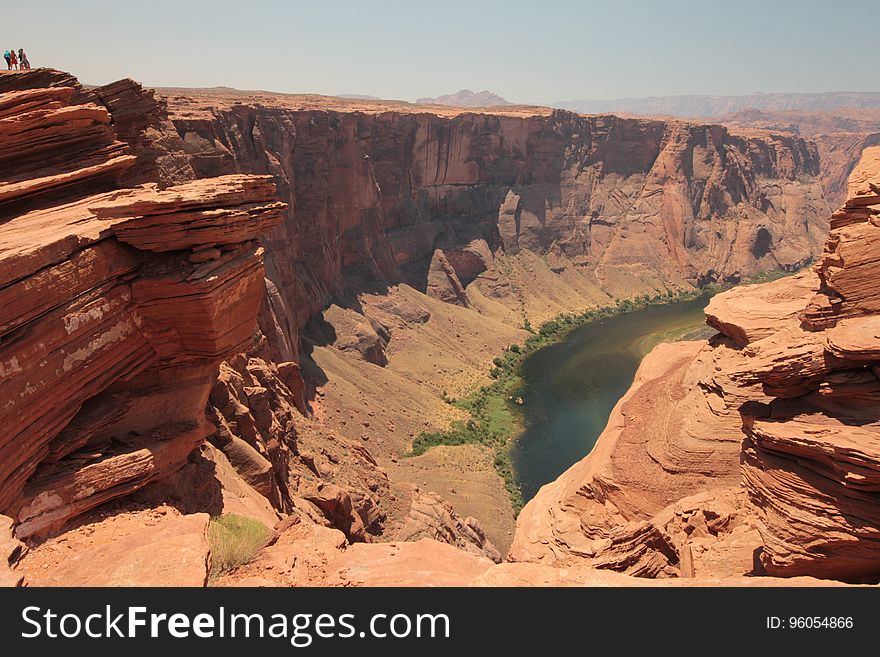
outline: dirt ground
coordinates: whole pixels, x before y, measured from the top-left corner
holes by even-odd
[[[563,312],[578,312],[608,303],[610,298],[599,289],[592,278],[561,257],[541,257],[527,252],[495,261],[499,273],[511,283],[509,293],[499,298],[477,280],[466,289],[472,307],[468,308],[441,302],[403,284],[389,290],[387,295],[406,308],[418,307],[431,315],[426,322],[402,322],[391,331],[391,338],[384,350],[388,363],[382,366],[367,361],[360,352],[338,347],[339,343],[314,347],[311,354],[323,384],[318,388],[314,406],[318,419],[347,437],[362,440],[393,481],[411,482],[448,500],[461,516],[477,517],[492,542],[504,553],[509,547],[515,525],[514,513],[503,481],[494,470],[492,454],[482,446],[436,447],[418,457],[403,457],[419,432],[446,430],[454,419],[467,419],[467,414],[443,400],[464,396],[490,381],[491,361],[512,344],[522,344],[529,334],[522,328],[527,317],[533,328]],[[359,300],[367,307],[386,299],[364,295]],[[325,312],[325,319],[335,317],[333,308]]]

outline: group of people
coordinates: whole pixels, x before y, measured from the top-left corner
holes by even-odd
[[[26,54],[22,47],[17,50],[13,49],[5,51],[4,55],[7,65],[7,70],[29,70],[31,67]]]

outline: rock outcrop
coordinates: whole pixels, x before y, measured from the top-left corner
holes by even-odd
[[[410,542],[428,538],[452,545],[464,551],[487,557],[495,562],[501,562],[502,555],[487,538],[478,519],[470,517],[459,518],[449,503],[443,501],[439,496],[415,489],[409,513],[394,540]]]
[[[876,581],[880,576],[880,384],[880,306],[876,281],[880,271],[880,149],[868,149],[850,179],[848,198],[844,208],[833,215],[826,250],[816,267],[821,288],[800,316],[801,325],[750,345],[750,360],[756,363],[752,377],[777,399],[765,407],[744,409],[746,439],[743,451],[743,478],[756,514],[762,520],[764,544],[760,560],[767,572],[776,575],[808,575],[852,581]],[[788,341],[789,357],[774,356],[781,341]]]
[[[742,534],[742,512],[731,511],[743,503],[715,498],[700,505],[685,499],[702,492],[730,489],[739,483],[740,423],[737,408],[748,398],[718,373],[738,353],[734,347],[720,343],[713,347],[703,341],[660,344],[643,360],[630,390],[618,403],[592,452],[555,481],[543,487],[521,512],[508,559],[515,562],[538,562],[560,567],[588,565],[645,577],[680,576],[685,552],[693,554],[693,541],[713,537],[728,541],[732,533]],[[698,562],[689,576],[711,576],[716,573],[702,571]],[[701,555],[701,562],[721,561],[721,556]],[[735,575],[752,571],[751,554],[746,568]]]
[[[496,265],[493,255],[529,252],[551,258],[546,274],[583,301],[587,287],[598,285],[611,296],[626,296],[742,277],[771,267],[796,268],[821,250],[828,209],[819,183],[820,163],[814,144],[794,136],[763,133],[737,134],[719,126],[574,114],[537,108],[496,108],[479,113],[378,105],[355,112],[317,107],[311,97],[199,93],[174,91],[165,101],[198,176],[238,172],[272,174],[290,211],[284,223],[267,237],[267,271],[275,292],[270,308],[283,340],[272,339],[282,361],[294,359],[299,333],[306,322],[339,295],[403,281],[439,298],[468,306],[463,288],[473,286],[521,317],[523,294],[508,264]]]
[[[867,149],[851,177],[846,205],[831,216],[826,249],[813,271],[762,285],[741,287],[716,296],[706,310],[708,323],[721,333],[707,343],[660,345],[644,360],[632,388],[615,408],[608,426],[590,455],[541,491],[523,510],[509,559],[561,567],[595,566],[614,547],[608,542],[615,532],[630,531],[640,522],[654,528],[674,550],[664,570],[680,577],[734,577],[742,575],[805,576],[875,584],[880,576],[880,503],[877,484],[880,467],[880,327],[876,280],[880,272],[880,166],[875,149]],[[659,557],[656,539],[644,536],[632,546]],[[614,570],[631,572],[623,563]]]
[[[134,166],[137,158],[116,135],[108,109],[82,98],[72,104],[79,87],[51,86],[0,93],[0,141],[5,172],[0,181],[0,364],[3,405],[0,414],[0,509],[15,520],[18,537],[45,536],[91,508],[174,473],[212,430],[203,412],[220,361],[250,345],[263,293],[262,249],[255,238],[280,221],[285,206],[274,199],[274,184],[269,177],[237,175],[161,189],[155,183],[120,190],[118,179]],[[26,74],[24,81],[47,77]]]

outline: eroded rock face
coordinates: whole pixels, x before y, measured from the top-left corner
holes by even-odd
[[[627,394],[619,401],[593,451],[554,482],[544,486],[519,514],[517,530],[507,559],[516,562],[539,562],[561,567],[583,564],[644,577],[665,577],[681,575],[683,551],[690,549],[691,533],[698,525],[686,528],[695,505],[685,505],[679,512],[686,515],[683,527],[673,521],[679,501],[698,492],[737,486],[740,480],[739,463],[741,436],[738,406],[747,399],[719,371],[727,361],[738,358],[737,350],[725,343],[681,342],[659,345],[643,361]],[[727,535],[736,525],[732,523],[709,530],[705,523],[699,526],[705,536]],[[737,575],[752,571],[751,559],[747,569]]]
[[[819,282],[812,272],[806,271],[784,279],[784,282],[773,285],[742,285],[712,298],[705,310],[707,324],[711,326],[734,341],[737,346],[744,347],[754,341],[770,336],[778,329],[781,319],[794,319],[802,312],[806,304],[812,300],[818,290]]]
[[[595,564],[609,548],[607,538],[639,521],[655,527],[675,552],[668,565],[679,577],[734,577],[752,573],[787,577],[803,575],[854,582],[876,582],[880,575],[880,500],[877,483],[880,466],[880,388],[880,325],[875,301],[880,260],[876,212],[880,198],[880,161],[870,148],[852,174],[846,206],[832,215],[826,250],[812,272],[762,285],[735,289],[717,296],[707,308],[707,321],[721,333],[707,343],[662,344],[644,360],[632,388],[613,411],[608,427],[590,455],[540,492],[522,511],[509,560],[567,567]],[[641,537],[636,545],[645,553],[657,543]]]
[[[438,298],[467,307],[469,284],[521,314],[522,294],[511,288],[509,274],[494,268],[494,254],[530,252],[553,258],[552,270],[570,285],[576,271],[615,297],[720,280],[734,280],[770,267],[795,268],[820,251],[828,211],[818,179],[819,163],[816,147],[800,138],[765,134],[738,135],[716,126],[599,116],[585,117],[562,111],[496,109],[491,113],[438,113],[373,110],[354,112],[313,108],[306,99],[270,95],[231,97],[194,92],[167,98],[170,113],[199,176],[236,172],[271,173],[291,210],[283,225],[268,236],[267,270],[276,294],[270,307],[287,349],[295,349],[301,327],[341,292],[361,291],[366,284],[405,282]]]
[[[270,178],[238,175],[159,189],[155,183],[121,190],[116,179],[135,164],[136,156],[117,137],[107,108],[84,101],[79,87],[53,86],[1,93],[0,141],[16,164],[5,168],[0,185],[0,364],[3,405],[0,416],[0,510],[14,518],[18,537],[44,536],[59,529],[70,518],[176,471],[212,429],[203,412],[220,360],[245,348],[251,341],[263,292],[262,250],[255,241],[259,234],[279,222],[285,206],[274,199],[274,185]],[[26,75],[18,81],[41,80],[46,76]]]
[[[880,149],[868,149],[850,179],[849,196],[843,209],[834,214],[826,250],[816,267],[820,282],[819,292],[802,314],[803,325],[754,344],[754,357],[760,365],[752,376],[777,398],[765,408],[744,408],[745,432],[742,467],[744,482],[755,511],[763,523],[764,548],[760,560],[768,573],[779,575],[809,575],[853,581],[876,581],[880,576],[880,498],[877,483],[880,466],[880,386],[880,331],[876,281],[880,270],[880,227],[876,218],[880,203]],[[789,344],[790,357],[779,356],[779,343],[792,335],[804,338]]]
[[[435,494],[415,489],[409,513],[394,540],[401,541],[414,541],[429,538],[453,545],[464,551],[486,557],[497,563],[501,561],[502,555],[487,538],[478,520],[471,517],[462,519],[453,511],[452,506]]]
[[[112,127],[110,115],[105,108],[94,104],[70,104],[74,89],[59,87],[50,89],[32,89],[4,93],[0,106],[0,160],[5,173],[0,184],[0,202],[7,217],[39,202],[40,196],[64,199],[82,193],[83,189],[99,190],[132,166],[137,159],[128,152],[127,146],[117,139]]]

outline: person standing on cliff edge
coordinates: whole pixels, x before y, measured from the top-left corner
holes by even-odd
[[[10,54],[11,65],[11,69],[16,70],[18,70],[18,62],[16,54],[14,48],[13,48]]]
[[[9,50],[5,50],[4,57],[6,61],[7,65],[7,70],[12,70],[11,54]]]
[[[30,70],[31,67],[26,54],[23,48],[19,48],[18,52],[19,70]]]

